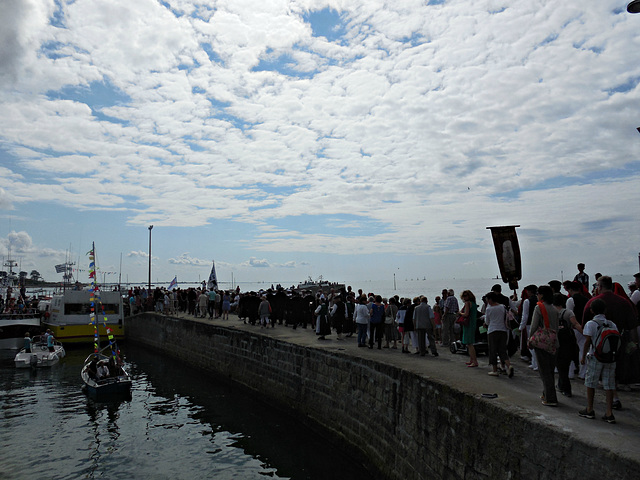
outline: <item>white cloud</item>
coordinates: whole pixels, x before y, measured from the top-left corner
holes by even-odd
[[[625,192],[627,202],[637,198],[632,173],[638,165],[637,106],[640,95],[640,35],[635,17],[613,13],[618,3],[606,0],[582,9],[572,4],[534,4],[524,1],[447,2],[438,6],[412,0],[394,2],[286,1],[268,2],[224,1],[211,8],[207,2],[171,1],[168,5],[146,0],[80,0],[60,6],[54,24],[48,23],[57,6],[52,1],[8,1],[1,21],[9,40],[0,45],[0,154],[9,160],[0,167],[0,210],[27,210],[31,204],[61,205],[76,212],[121,213],[122,224],[210,229],[219,222],[237,222],[239,233],[228,231],[243,258],[220,268],[268,267],[298,269],[305,265],[280,256],[291,252],[336,254],[380,253],[418,255],[487,250],[486,225],[501,222],[523,224],[523,232],[545,231],[528,245],[533,249],[602,249],[591,236],[593,225],[604,228],[614,241],[638,233],[633,214],[607,223],[618,192]],[[331,7],[340,13],[344,34],[336,43],[314,35],[303,14]],[[206,248],[188,254],[172,252],[162,256],[172,265],[205,266]],[[298,225],[298,219],[309,215],[338,218],[328,223]],[[288,64],[281,72],[255,70],[261,61],[277,65],[285,57]],[[576,240],[567,239],[562,227],[569,217]],[[131,250],[130,257],[148,258],[146,252]],[[593,202],[596,191],[605,201]]]
[[[251,257],[250,259],[242,263],[241,266],[246,267],[267,268],[271,267],[270,263],[265,259],[258,259],[254,257]]]
[[[192,257],[189,254],[189,252],[185,252],[176,258],[172,258],[168,259],[168,263],[176,265],[183,265],[194,266],[198,267],[209,266],[211,262],[204,260]]]

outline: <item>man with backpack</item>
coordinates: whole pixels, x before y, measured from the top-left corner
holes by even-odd
[[[638,337],[635,335],[638,322],[637,313],[635,307],[628,298],[622,296],[614,293],[614,284],[610,276],[599,276],[597,283],[599,294],[588,301],[585,307],[583,318],[583,325],[594,316],[590,306],[595,299],[601,299],[605,304],[608,319],[614,323],[622,338],[621,356],[618,360],[616,368],[616,379],[617,383],[626,384],[632,383],[640,374],[638,370],[638,366],[629,361],[629,356],[626,352],[626,347],[631,340],[635,341]],[[622,405],[616,393],[614,397],[613,409],[621,410]]]
[[[622,341],[616,325],[605,317],[604,313],[606,309],[605,302],[601,299],[596,299],[589,303],[593,318],[584,325],[583,333],[586,339],[584,351],[581,357],[581,364],[586,364],[587,368],[585,379],[585,385],[587,392],[587,408],[578,412],[579,416],[591,419],[595,419],[595,413],[593,408],[595,393],[600,377],[602,377],[602,384],[606,394],[606,412],[602,419],[608,423],[615,424],[615,418],[612,412],[614,396],[616,389],[615,379],[616,357]]]

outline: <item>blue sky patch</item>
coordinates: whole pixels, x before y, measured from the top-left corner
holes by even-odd
[[[41,45],[40,49],[40,53],[41,53],[48,58],[53,59],[57,59],[70,56],[66,53],[62,53],[61,51],[66,45],[60,42],[56,42],[50,41],[51,42],[46,42]]]
[[[214,51],[210,43],[202,43],[201,46],[211,61],[219,64],[224,65],[224,63],[222,59],[217,52]]]
[[[50,18],[50,24],[55,27],[62,28],[67,28],[64,22],[65,18],[64,12],[61,3],[56,2],[56,8],[53,14]]]
[[[130,97],[110,83],[108,79],[102,82],[93,81],[88,87],[84,86],[68,86],[56,91],[47,91],[46,96],[51,100],[68,100],[83,103],[90,107],[94,113],[102,108],[116,105],[125,104],[130,102]]]
[[[282,55],[272,58],[261,59],[258,65],[252,68],[252,71],[274,71],[289,77],[304,78],[312,78],[316,72],[308,72],[296,70],[296,64],[292,57],[288,54],[282,54]]]
[[[625,93],[630,91],[634,89],[640,81],[640,77],[633,77],[629,78],[627,82],[606,90],[606,92],[610,95],[617,93]]]
[[[293,216],[277,219],[270,219],[270,224],[285,230],[294,230],[303,234],[338,234],[342,237],[346,237],[350,238],[364,236],[371,236],[389,232],[388,227],[379,221],[360,216],[344,214],[342,215],[314,215],[310,214],[303,216]]]
[[[324,37],[330,42],[338,41],[346,34],[346,26],[339,12],[330,8],[326,8],[322,10],[310,12],[303,16],[304,20],[310,24],[312,29],[312,35],[315,37]]]
[[[577,177],[560,176],[547,179],[529,188],[513,190],[509,192],[503,191],[497,194],[492,195],[491,198],[501,199],[514,199],[519,197],[522,192],[529,191],[549,190],[579,185],[587,185],[598,184],[607,181],[625,180],[636,175],[640,168],[640,161],[633,161],[620,168],[614,168],[594,171]]]

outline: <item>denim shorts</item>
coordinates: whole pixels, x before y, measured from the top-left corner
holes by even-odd
[[[599,380],[602,375],[602,382],[604,390],[615,390],[615,373],[616,363],[602,363],[598,361],[594,355],[587,355],[586,362],[587,369],[585,377],[585,387],[597,389]]]

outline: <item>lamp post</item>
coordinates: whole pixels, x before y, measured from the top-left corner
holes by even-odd
[[[149,264],[148,283],[148,287],[149,293],[151,290],[151,268],[152,264],[151,247],[151,233],[153,228],[153,224],[148,227],[149,233]]]
[[[628,13],[633,13],[631,14],[640,13],[640,0],[633,0],[628,4],[627,9]]]

